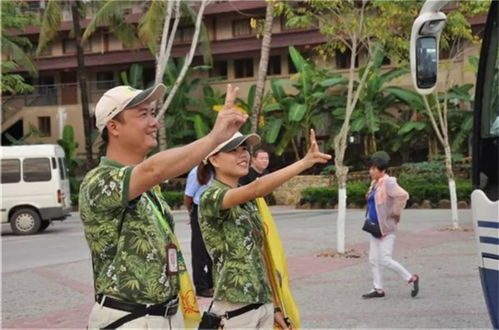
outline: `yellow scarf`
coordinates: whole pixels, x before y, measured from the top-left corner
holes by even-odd
[[[268,263],[272,271],[270,280],[273,292],[275,307],[279,307],[284,315],[290,320],[294,328],[300,329],[300,318],[298,309],[289,286],[288,279],[287,265],[283,246],[276,226],[268,206],[263,198],[257,198],[256,200],[260,215],[264,226],[265,236],[265,248]]]

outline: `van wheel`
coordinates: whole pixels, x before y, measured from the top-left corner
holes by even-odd
[[[34,234],[39,231],[42,225],[41,219],[37,212],[31,209],[27,208],[22,208],[14,212],[10,220],[11,227],[14,233],[20,235],[27,235]]]
[[[48,220],[43,220],[40,227],[39,232],[43,232],[50,224],[50,221]]]

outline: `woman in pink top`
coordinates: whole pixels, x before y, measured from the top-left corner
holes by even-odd
[[[412,274],[399,263],[392,258],[396,230],[400,219],[401,212],[404,208],[409,196],[407,192],[398,185],[395,177],[390,177],[386,172],[388,165],[388,160],[383,157],[373,156],[370,161],[369,173],[373,181],[366,196],[368,209],[367,213],[371,221],[379,224],[382,235],[380,239],[370,235],[369,261],[373,276],[373,289],[368,293],[361,296],[366,299],[384,297],[385,293],[383,289],[383,280],[381,270],[382,265],[398,274],[408,283],[412,285],[411,297],[415,297],[418,293],[419,289],[419,275]]]

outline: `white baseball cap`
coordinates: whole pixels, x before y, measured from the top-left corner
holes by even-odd
[[[97,103],[95,107],[96,126],[101,134],[108,121],[115,117],[118,114],[125,109],[134,107],[146,101],[150,102],[161,99],[163,98],[166,92],[166,86],[161,83],[144,90],[136,89],[129,86],[118,86],[111,89],[104,93],[103,95]]]
[[[261,140],[260,136],[254,133],[244,135],[238,131],[231,138],[220,144],[207,155],[203,161],[206,165],[209,157],[219,152],[226,152],[231,151],[236,149],[244,143],[248,146],[255,146],[260,144]]]

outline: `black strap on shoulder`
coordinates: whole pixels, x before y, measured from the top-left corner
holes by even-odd
[[[223,316],[225,319],[229,319],[235,317],[236,317],[252,310],[253,310],[257,309],[263,305],[262,303],[257,303],[253,304],[250,304],[235,310],[226,312]]]

